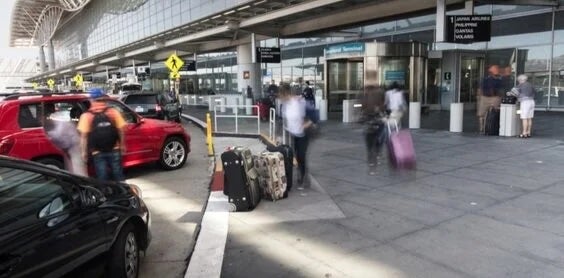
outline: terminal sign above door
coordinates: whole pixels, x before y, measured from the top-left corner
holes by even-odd
[[[447,42],[456,43],[463,43],[467,44],[477,42],[491,41],[491,25],[492,15],[455,15],[453,16],[447,16],[446,37]]]

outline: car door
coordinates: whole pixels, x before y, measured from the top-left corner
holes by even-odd
[[[103,252],[107,247],[104,237],[105,230],[101,220],[95,209],[87,210],[82,209],[77,192],[78,188],[67,182],[55,176],[43,173],[30,169],[11,167],[3,165],[0,169],[0,209],[2,213],[0,217],[0,277],[22,277],[26,276],[41,277],[54,277],[59,276],[75,267],[85,260]]]
[[[128,107],[122,103],[114,100],[107,100],[106,102],[107,106],[116,109],[123,117],[127,124],[124,131],[126,146],[126,152],[123,158],[123,163],[125,167],[146,162],[150,158],[151,152],[150,143],[151,140],[146,131],[143,127],[144,125],[139,116]]]

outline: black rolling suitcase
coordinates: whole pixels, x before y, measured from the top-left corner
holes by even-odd
[[[232,150],[229,150],[222,153],[221,158],[223,164],[224,174],[224,194],[228,196],[228,200],[230,204],[230,211],[248,211],[254,209],[260,201],[260,188],[258,187],[258,183],[251,183],[250,180],[258,180],[258,175],[254,169],[248,172],[245,171],[244,160],[240,153]],[[251,174],[251,178],[247,176]]]
[[[288,192],[291,190],[293,183],[293,167],[294,153],[292,148],[288,145],[281,145],[272,147],[271,146],[267,147],[267,151],[272,152],[280,152],[284,156],[284,160],[285,172],[287,183],[287,189],[284,197],[287,197]]]
[[[490,108],[487,112],[485,122],[485,135],[494,136],[499,136],[500,122],[500,114],[499,110],[494,107],[490,107]]]

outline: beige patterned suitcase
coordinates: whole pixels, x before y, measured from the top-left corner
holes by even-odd
[[[275,201],[284,198],[287,187],[287,181],[285,173],[284,158],[282,154],[278,152],[273,152],[264,151],[260,155],[256,156],[254,165],[259,175],[259,183],[261,186],[265,198]]]

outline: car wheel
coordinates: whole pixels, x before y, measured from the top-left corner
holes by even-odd
[[[171,137],[166,140],[161,150],[160,159],[160,163],[163,168],[167,170],[173,170],[181,168],[184,165],[187,158],[187,150],[186,145],[184,141],[177,137]]]
[[[41,163],[54,168],[60,169],[64,169],[64,163],[61,161],[57,159],[53,158],[42,158],[35,161]]]
[[[135,278],[138,276],[139,268],[139,247],[135,231],[134,226],[126,223],[120,232],[117,239],[112,247],[108,263],[108,276],[112,278]]]

